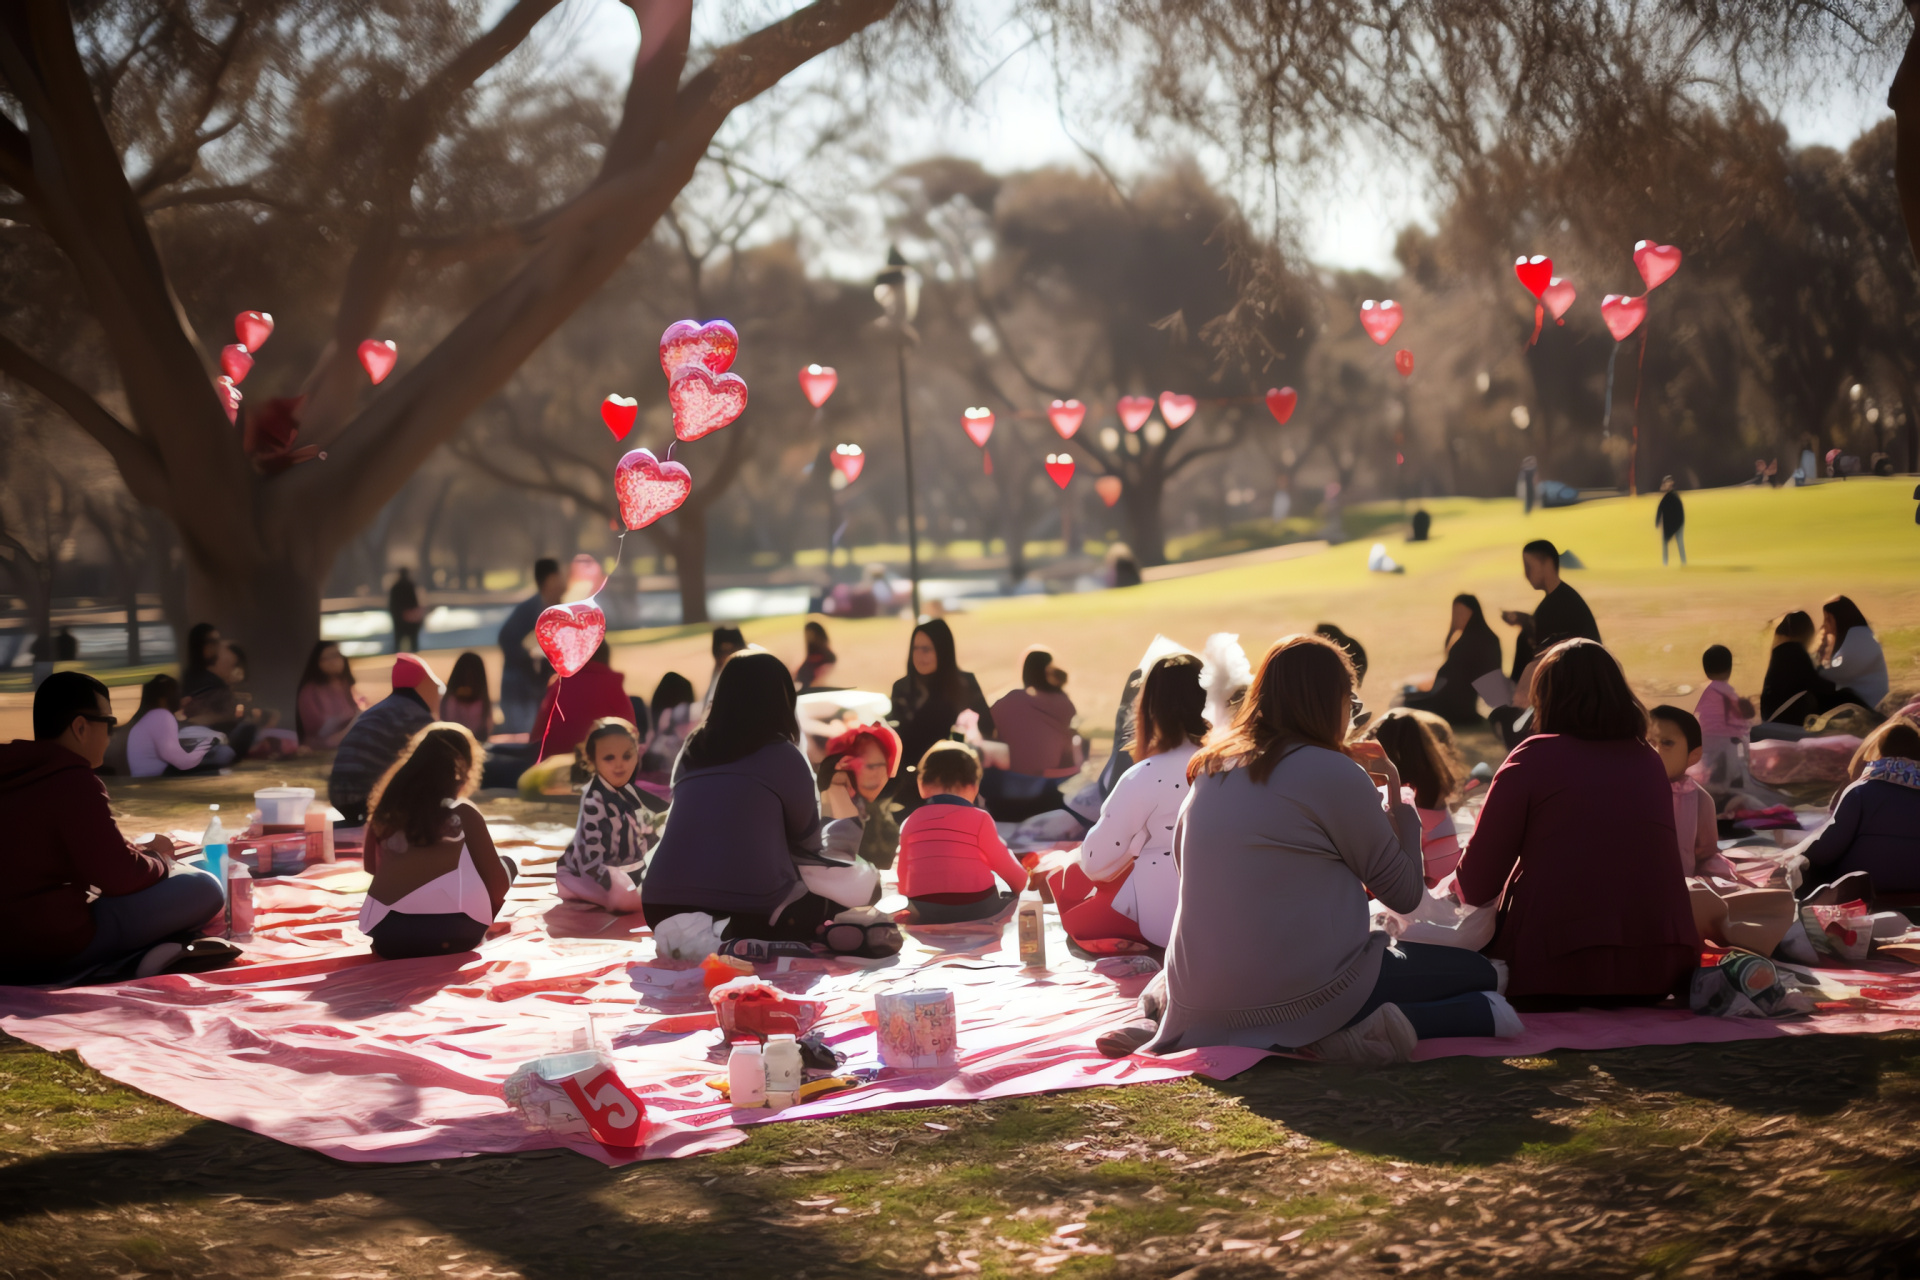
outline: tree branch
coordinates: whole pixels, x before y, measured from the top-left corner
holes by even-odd
[[[201,206],[234,203],[250,203],[276,209],[290,209],[286,203],[247,184],[237,184],[163,192],[142,200],[142,208],[149,213],[180,206]]]
[[[167,511],[169,496],[162,461],[147,442],[128,428],[81,387],[0,334],[0,371],[37,391],[65,413],[110,453],[129,488],[141,502]]]

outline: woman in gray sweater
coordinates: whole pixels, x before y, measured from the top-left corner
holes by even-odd
[[[1267,653],[1230,732],[1195,756],[1189,768],[1191,792],[1176,826],[1174,852],[1180,866],[1179,902],[1165,968],[1142,998],[1142,1020],[1101,1037],[1102,1050],[1166,1052],[1209,1044],[1308,1049],[1324,1060],[1378,1063],[1408,1060],[1418,1038],[1517,1034],[1520,1021],[1497,991],[1502,979],[1494,963],[1471,951],[1393,941],[1369,926],[1368,895],[1399,911],[1412,911],[1424,893],[1420,821],[1413,807],[1402,801],[1398,771],[1374,743],[1345,744],[1353,712],[1354,669],[1340,648],[1315,635],[1285,637]],[[1385,784],[1389,803],[1384,811],[1376,784]]]

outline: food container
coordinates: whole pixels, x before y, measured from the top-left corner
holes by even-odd
[[[254,797],[263,827],[281,826],[304,827],[308,810],[315,798],[315,789],[307,787],[274,787],[257,790]]]
[[[241,862],[255,877],[292,876],[300,874],[311,861],[319,861],[318,857],[309,857],[313,843],[304,829],[295,831],[237,838],[230,843],[229,858]]]
[[[957,1022],[954,997],[949,990],[928,989],[877,993],[875,999],[876,1030],[880,1060],[885,1067],[906,1070],[954,1069],[957,1065]]]

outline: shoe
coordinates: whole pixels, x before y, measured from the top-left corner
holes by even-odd
[[[1101,1033],[1095,1040],[1096,1047],[1104,1056],[1115,1059],[1125,1057],[1137,1052],[1157,1035],[1159,1028],[1158,1023],[1150,1019],[1142,1018]]]
[[[1491,1007],[1494,1025],[1494,1037],[1499,1038],[1515,1038],[1524,1034],[1526,1029],[1518,1013],[1502,994],[1495,992],[1482,992]]]
[[[137,965],[134,975],[135,979],[143,979],[155,976],[166,970],[172,963],[184,953],[186,947],[176,942],[162,942],[148,950]]]
[[[899,928],[891,922],[869,924],[864,929],[864,944],[855,952],[864,959],[883,959],[898,954],[904,945],[904,936]]]
[[[851,923],[838,924],[830,923],[823,928],[821,937],[829,949],[837,954],[851,954],[860,950],[865,945],[867,933],[863,926]]]
[[[1306,1050],[1321,1061],[1369,1066],[1381,1066],[1410,1061],[1418,1040],[1412,1025],[1396,1004],[1384,1004],[1358,1023],[1335,1032],[1307,1046]]]
[[[812,944],[800,941],[736,938],[723,941],[716,950],[717,954],[742,960],[752,964],[770,964],[781,958],[814,958],[818,954]]]

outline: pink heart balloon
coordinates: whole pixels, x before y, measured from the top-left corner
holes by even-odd
[[[739,337],[733,326],[725,320],[716,320],[703,324],[690,320],[682,320],[670,325],[663,333],[660,343],[661,367],[671,380],[679,368],[690,363],[700,364],[713,374],[723,374],[730,368],[738,353]]]
[[[630,531],[644,528],[680,507],[691,493],[692,479],[686,467],[672,460],[661,461],[649,450],[642,448],[628,452],[618,463],[615,470],[615,488],[622,519]]]
[[[1076,399],[1060,400],[1056,399],[1051,402],[1047,412],[1048,419],[1059,436],[1063,439],[1070,439],[1077,431],[1083,422],[1086,410],[1084,404]]]
[[[1362,326],[1376,344],[1384,346],[1398,329],[1404,317],[1404,311],[1400,304],[1391,300],[1380,301],[1366,300],[1361,304],[1360,319]]]
[[[837,387],[837,371],[833,368],[813,364],[799,370],[799,383],[807,400],[816,409],[823,406]]]
[[[1414,355],[1410,350],[1402,349],[1395,352],[1394,360],[1395,366],[1401,377],[1410,377],[1414,369]]]
[[[983,407],[972,407],[963,411],[963,428],[970,439],[978,447],[984,448],[991,435],[995,422],[995,416],[991,410]]]
[[[1669,245],[1658,245],[1646,239],[1635,243],[1633,254],[1634,261],[1649,291],[1673,276],[1681,264],[1682,253],[1679,248]]]
[[[1571,282],[1559,277],[1554,277],[1541,295],[1542,300],[1557,322],[1563,324],[1563,317],[1577,298],[1576,289]]]
[[[1163,419],[1169,428],[1177,429],[1192,418],[1197,409],[1197,400],[1191,396],[1162,391],[1158,403]]]
[[[1122,493],[1123,487],[1121,478],[1111,475],[1103,475],[1096,480],[1095,489],[1107,507],[1115,506]]]
[[[680,440],[690,442],[725,427],[737,419],[747,406],[748,388],[744,379],[733,373],[711,374],[703,364],[691,363],[676,367],[669,385],[668,397],[673,413],[675,434]]]
[[[230,423],[236,423],[238,411],[243,399],[242,394],[232,379],[225,375],[215,379],[216,394]]]
[[[243,382],[253,366],[254,361],[246,346],[241,344],[229,344],[222,348],[220,363],[223,374],[232,380],[236,385]]]
[[[602,402],[600,410],[603,421],[617,441],[623,441],[631,430],[637,418],[637,399],[610,393]]]
[[[377,341],[369,338],[358,345],[358,358],[373,384],[378,385],[390,374],[397,362],[397,346],[392,340]]]
[[[1276,421],[1283,425],[1288,422],[1296,407],[1298,396],[1294,389],[1289,387],[1271,389],[1266,393],[1265,402]]]
[[[274,322],[271,314],[249,310],[237,314],[234,321],[234,331],[238,342],[250,351],[258,351],[270,337],[274,329]]]
[[[1058,487],[1065,489],[1072,479],[1075,469],[1075,463],[1070,454],[1048,455],[1044,464],[1046,472]]]
[[[1537,298],[1541,298],[1544,291],[1552,279],[1552,261],[1548,257],[1537,255],[1530,258],[1522,257],[1517,259],[1514,265],[1515,274],[1525,289]]]
[[[535,628],[536,639],[555,670],[562,678],[573,676],[587,664],[604,640],[606,629],[606,618],[602,609],[589,600],[550,606],[539,615]]]
[[[1130,395],[1121,397],[1117,404],[1117,413],[1128,432],[1138,432],[1154,410],[1154,400],[1148,396]]]
[[[843,475],[849,484],[856,480],[864,469],[864,451],[857,445],[844,444],[837,446],[831,458],[832,465]]]
[[[1633,297],[1609,294],[1604,297],[1600,307],[1603,320],[1616,341],[1625,340],[1644,320],[1647,313],[1647,300],[1645,296]]]

